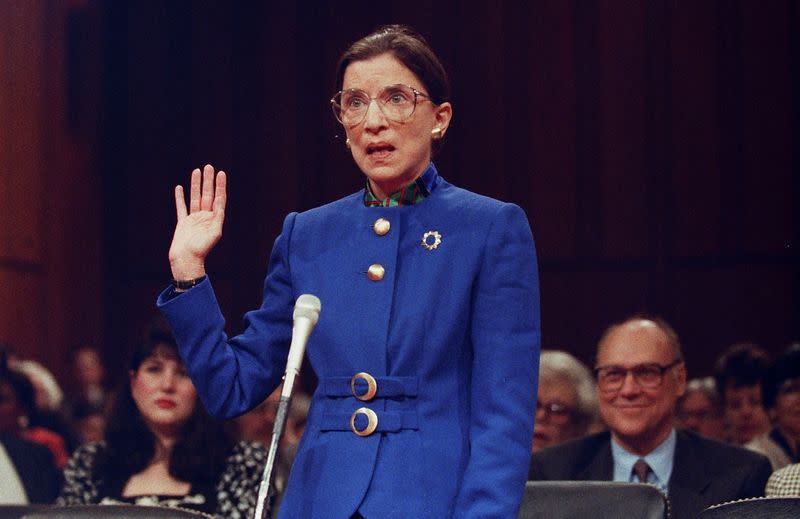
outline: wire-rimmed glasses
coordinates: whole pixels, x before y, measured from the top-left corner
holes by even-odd
[[[371,97],[361,89],[347,89],[336,93],[330,102],[335,117],[343,125],[350,127],[360,124],[365,118],[369,107],[373,100],[377,101],[379,107],[386,118],[395,122],[402,122],[411,117],[415,110],[419,97],[429,98],[428,95],[408,85],[398,84],[384,87],[376,97]]]

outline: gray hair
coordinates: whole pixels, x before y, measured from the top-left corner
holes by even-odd
[[[539,376],[540,380],[557,381],[565,382],[574,389],[577,396],[577,420],[585,422],[588,427],[598,416],[598,406],[597,395],[593,376],[587,366],[570,354],[564,351],[554,350],[542,350],[540,357]]]
[[[699,392],[707,396],[714,406],[719,407],[721,404],[721,399],[714,377],[709,376],[701,378],[695,378],[688,381],[684,395],[682,399],[683,400],[691,393]]]

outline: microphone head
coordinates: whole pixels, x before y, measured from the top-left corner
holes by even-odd
[[[317,323],[321,309],[321,303],[319,298],[310,294],[303,294],[298,297],[295,305],[293,315],[293,319],[296,320],[301,317],[309,319],[314,326]]]

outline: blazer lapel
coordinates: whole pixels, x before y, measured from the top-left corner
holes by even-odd
[[[576,480],[581,480],[592,481],[596,480],[603,481],[611,481],[613,478],[613,460],[611,450],[611,439],[609,433],[599,435],[594,441],[587,445],[588,448],[583,459],[587,459],[587,463],[579,468],[576,472]]]
[[[711,482],[704,468],[703,464],[697,461],[703,459],[703,453],[699,452],[689,436],[677,429],[677,434],[674,463],[669,485],[669,498],[672,508],[674,517],[690,517],[696,510],[700,510],[704,507],[703,494]]]

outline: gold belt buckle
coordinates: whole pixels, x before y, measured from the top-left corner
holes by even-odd
[[[374,398],[377,392],[377,383],[374,377],[365,372],[359,372],[354,375],[351,380],[351,392],[356,398],[362,401],[368,401]],[[367,388],[366,392],[360,395],[356,391],[356,381],[360,379],[363,380],[367,383]]]
[[[371,435],[376,430],[378,423],[378,418],[376,413],[371,409],[364,407],[362,407],[353,412],[350,419],[350,427],[353,433],[362,437]],[[368,421],[367,425],[364,429],[358,430],[355,425],[356,418],[360,413],[366,416]]]

